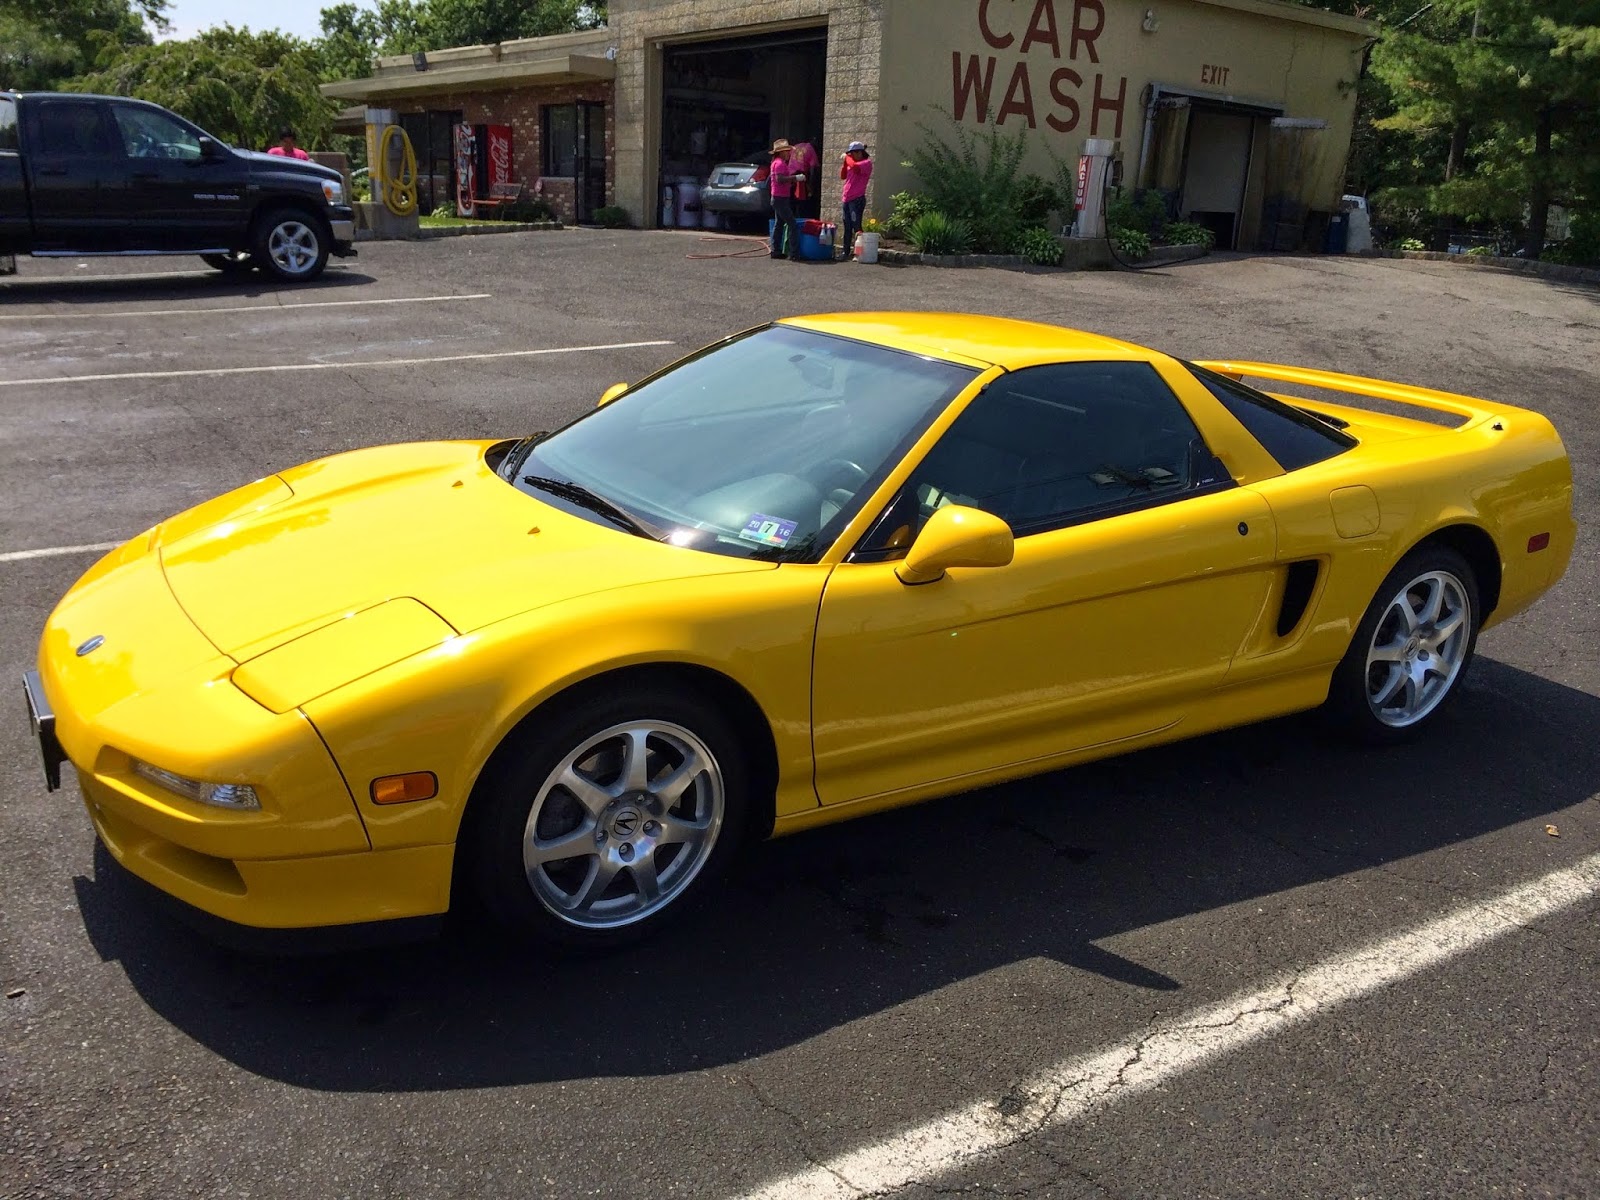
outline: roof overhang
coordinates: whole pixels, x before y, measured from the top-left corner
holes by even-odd
[[[320,89],[325,96],[336,99],[367,102],[458,91],[484,91],[590,82],[605,82],[615,79],[615,62],[604,57],[576,54],[560,54],[535,59],[404,72],[384,72],[364,79],[346,80],[322,85]]]
[[[1341,32],[1360,38],[1376,38],[1380,27],[1374,22],[1282,0],[1195,0],[1195,2],[1278,20],[1285,20]]]

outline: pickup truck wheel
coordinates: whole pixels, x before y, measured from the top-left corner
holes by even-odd
[[[202,261],[213,268],[228,274],[243,274],[253,269],[255,263],[249,252],[233,252],[225,254],[210,254],[202,255]]]
[[[269,212],[258,224],[254,244],[253,259],[272,275],[287,282],[305,282],[314,279],[323,272],[329,253],[331,240],[325,226],[321,220],[303,211],[288,209]]]

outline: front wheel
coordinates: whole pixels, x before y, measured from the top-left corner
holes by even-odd
[[[593,696],[524,733],[482,779],[462,845],[478,898],[501,923],[542,942],[571,947],[604,947],[638,939],[678,916],[719,875],[744,837],[749,773],[737,734],[716,708],[694,696],[650,686],[615,696]]]
[[[1387,744],[1411,739],[1430,723],[1456,692],[1474,653],[1480,618],[1479,588],[1472,568],[1462,556],[1445,546],[1424,546],[1407,555],[1385,580],[1358,627],[1347,654],[1334,673],[1325,712],[1342,731],[1368,743]]]
[[[323,222],[305,212],[294,210],[279,210],[268,214],[258,223],[254,243],[253,258],[275,277],[286,282],[307,282],[319,276],[325,267],[330,250],[330,239]]]

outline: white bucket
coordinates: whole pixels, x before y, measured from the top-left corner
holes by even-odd
[[[707,229],[720,229],[722,225],[721,214],[715,210],[703,207],[701,217],[701,227]]]
[[[700,188],[697,183],[685,181],[677,184],[678,212],[678,226],[690,228],[698,227],[701,221],[700,204]]]
[[[858,261],[864,264],[875,264],[878,260],[879,247],[881,234],[874,232],[864,232],[860,235],[861,249]]]

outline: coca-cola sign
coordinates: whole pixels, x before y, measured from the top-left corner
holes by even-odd
[[[489,185],[492,187],[498,185],[510,183],[512,179],[512,128],[508,125],[491,125],[487,127]]]

